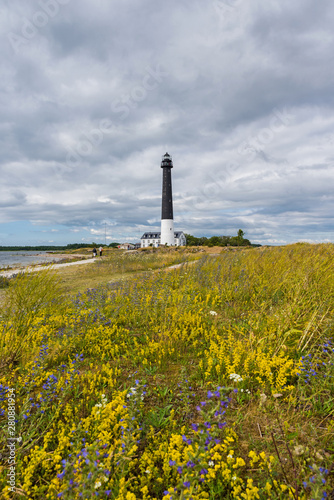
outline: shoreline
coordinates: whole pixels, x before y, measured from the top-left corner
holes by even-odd
[[[96,262],[97,258],[86,257],[85,260],[79,260],[74,262],[56,263],[50,262],[50,263],[31,265],[21,266],[8,270],[0,270],[0,276],[7,278],[10,278],[20,273],[39,271],[47,269],[62,269],[60,268],[76,265],[82,265],[91,263]],[[59,258],[69,258],[69,254],[59,254]],[[79,255],[73,255],[73,258],[77,257]]]

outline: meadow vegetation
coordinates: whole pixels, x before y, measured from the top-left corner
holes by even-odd
[[[183,499],[330,499],[334,489],[334,353],[333,324],[334,295],[333,244],[297,244],[284,247],[219,249],[219,255],[179,250],[152,250],[134,253],[112,251],[92,265],[68,268],[60,273],[49,270],[16,277],[4,291],[4,305],[0,322],[0,382],[1,454],[0,481],[3,498],[53,499],[108,498],[116,500]],[[7,410],[10,387],[15,390],[16,426],[16,493],[8,491],[6,462],[7,450]],[[167,267],[178,263],[182,265],[173,269]]]

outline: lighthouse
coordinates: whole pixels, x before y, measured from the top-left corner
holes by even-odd
[[[173,210],[172,192],[171,169],[173,168],[172,157],[167,153],[162,157],[161,168],[163,169],[162,190],[162,200],[161,223],[161,232],[154,231],[152,232],[145,232],[141,238],[141,248],[150,247],[158,247],[167,245],[170,246],[182,246],[186,245],[186,235],[181,231],[174,231]]]
[[[171,246],[175,244],[174,233],[173,209],[172,190],[171,169],[173,168],[172,157],[167,153],[162,157],[161,168],[163,169],[162,190],[162,201],[161,224],[161,246],[166,245]]]

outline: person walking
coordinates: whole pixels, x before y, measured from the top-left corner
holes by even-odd
[[[93,249],[93,257],[94,259],[97,255],[97,251],[95,247]]]
[[[102,256],[103,249],[102,246],[100,246],[99,251],[100,256]]]

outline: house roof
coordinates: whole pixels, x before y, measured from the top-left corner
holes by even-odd
[[[157,239],[161,237],[161,232],[145,232],[141,238],[142,239]]]
[[[161,235],[161,232],[147,232],[142,235],[141,240],[146,239],[160,239]],[[175,231],[174,234],[174,238],[180,238],[180,236],[184,233],[181,231]]]

